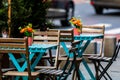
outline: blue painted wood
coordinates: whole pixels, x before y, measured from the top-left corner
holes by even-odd
[[[81,80],[86,80],[83,74],[80,70],[78,70]]]
[[[83,44],[85,45],[81,47],[78,54],[79,57],[83,57],[82,56],[85,50],[91,41],[92,40],[88,40],[85,42],[81,44]]]
[[[103,34],[82,34],[74,36],[74,40],[92,40],[96,38],[103,38]]]
[[[69,50],[66,45],[65,42],[60,42],[60,44],[63,48],[67,56],[71,57],[69,58],[73,57],[73,54],[71,54],[73,53],[69,54]]]
[[[83,58],[82,62],[84,65],[84,66],[86,69],[92,80],[96,80],[96,79],[88,65],[84,58]]]
[[[41,54],[38,54],[37,59],[36,57],[35,62],[34,60],[32,66],[31,64],[32,70],[33,70],[37,64],[38,64],[44,53],[39,53]]]
[[[10,53],[8,54],[12,62],[15,66],[18,71],[21,72],[22,72],[21,68],[19,64],[16,59],[12,53]]]

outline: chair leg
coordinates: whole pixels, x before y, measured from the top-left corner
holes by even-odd
[[[95,73],[96,77],[96,80],[98,80],[98,74],[99,76],[98,72],[99,66],[97,63],[97,61],[92,60],[92,61],[94,64],[96,75]]]
[[[80,79],[79,70],[79,66],[81,61],[76,61],[74,62],[75,68],[74,72],[73,70],[73,75],[72,80],[76,80],[78,77],[78,80],[82,80]]]
[[[102,69],[103,70],[100,75],[99,78],[99,79],[103,78],[101,77],[104,76],[104,74],[106,74],[110,80],[112,80],[112,79],[108,73],[107,72],[108,69],[112,63],[108,64],[105,68],[100,64],[100,66]]]
[[[2,60],[3,54],[0,54],[0,80],[2,80]]]
[[[104,74],[103,76],[105,79],[106,80],[107,80],[107,78]],[[98,69],[99,72],[102,73],[102,70]]]
[[[73,73],[72,80],[76,80],[76,73],[74,69]]]
[[[104,68],[102,67],[101,67],[102,65],[101,66],[100,61],[98,61],[99,68],[98,69],[98,70],[101,74]],[[107,80],[107,78],[104,74],[103,77]],[[101,71],[100,67],[103,69]],[[98,78],[99,80],[99,75]]]
[[[76,60],[76,73],[78,80],[82,80],[80,78],[79,72],[79,68],[80,62],[77,62]]]
[[[96,74],[96,80],[100,80],[102,77],[102,76],[107,80],[108,80],[106,76],[104,75],[103,71],[105,71],[103,67],[100,63],[100,61],[91,61],[94,63]],[[106,72],[105,72],[107,76],[108,76],[110,80],[112,80],[108,73]],[[102,69],[103,70],[100,70],[100,66]],[[99,71],[101,74],[99,76]]]

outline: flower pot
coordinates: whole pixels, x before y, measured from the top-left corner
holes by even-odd
[[[77,28],[73,28],[74,34],[75,35],[80,35],[81,31]]]
[[[28,37],[28,46],[32,45],[33,39],[32,37]]]
[[[28,37],[28,46],[32,45],[33,39],[32,37]]]

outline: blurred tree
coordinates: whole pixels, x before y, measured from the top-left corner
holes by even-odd
[[[2,3],[2,0],[0,0],[0,33],[2,32],[3,28],[7,28],[7,3],[6,5],[3,1]],[[0,36],[1,36],[2,35],[0,35]]]
[[[29,23],[32,23],[34,28],[41,29],[42,31],[42,29],[44,30],[45,25],[46,21],[46,17],[45,19],[46,14],[46,10],[49,6],[49,2],[50,4],[49,0],[12,0],[11,5],[11,31],[12,37],[19,37],[23,36],[19,33],[18,27],[26,25]],[[0,28],[5,27],[9,26],[7,24],[7,12],[8,4],[7,0],[0,0]]]

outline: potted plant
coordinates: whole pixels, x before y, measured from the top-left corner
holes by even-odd
[[[75,17],[72,18],[68,21],[76,28],[73,28],[74,32],[74,35],[80,35],[78,34],[82,33],[82,22],[79,18]]]
[[[28,45],[30,46],[31,45],[33,40],[32,39],[33,35],[32,35],[34,31],[33,27],[32,29],[32,24],[31,23],[27,23],[29,24],[24,26],[25,27],[21,27],[17,28],[20,30],[20,33],[24,34],[25,37],[28,37]]]

